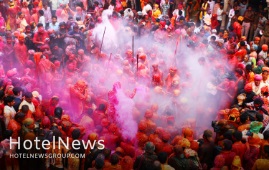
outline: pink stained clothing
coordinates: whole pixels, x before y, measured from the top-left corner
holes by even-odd
[[[19,64],[23,65],[27,62],[25,61],[28,61],[28,52],[27,48],[25,44],[16,43],[14,47],[15,53],[15,55],[19,63]]]
[[[34,22],[36,25],[38,22],[38,14],[36,13],[34,14],[32,14],[30,18],[30,23]]]
[[[16,22],[17,23],[17,27],[23,30],[25,30],[25,28],[28,24],[25,18],[22,19],[18,18]]]
[[[242,161],[247,148],[245,144],[244,145],[241,141],[239,142],[235,142],[232,146],[232,151],[236,153],[240,158]]]
[[[29,22],[30,24],[30,20],[31,16],[28,8],[22,8],[21,11],[25,16],[25,18],[28,24]]]
[[[170,90],[168,91],[175,89],[175,85],[173,85],[173,83],[178,82],[179,84],[179,79],[180,79],[178,75],[177,74],[173,76],[173,77],[169,74],[167,78],[166,77],[165,82],[167,90]]]
[[[19,11],[19,8],[15,7],[11,8],[8,8],[7,12],[8,16],[8,21],[10,28],[12,31],[16,29],[16,16]]]
[[[168,33],[167,32],[160,29],[157,29],[154,34],[154,40],[158,42],[162,42],[163,43],[168,36]]]
[[[1,17],[0,20],[0,27],[5,26],[5,21],[3,17]]]
[[[44,11],[45,23],[50,23],[51,21],[52,14],[51,13],[50,7],[47,7],[47,9],[43,9],[45,8],[41,9]]]
[[[47,79],[47,81],[51,81],[53,78],[52,71],[54,68],[54,64],[50,61],[47,59],[44,58],[40,60],[39,65],[39,71],[41,72],[39,72],[46,82]]]
[[[212,15],[215,14],[217,14],[217,10],[219,9],[220,5],[219,3],[216,3],[213,8]]]
[[[224,157],[225,161],[225,166],[230,167],[231,167],[233,160],[236,155],[237,154],[231,151],[224,151],[219,154],[222,155]]]
[[[14,108],[7,105],[4,107],[4,116],[5,126],[7,127],[9,123],[10,120],[13,119],[14,119],[16,112]]]

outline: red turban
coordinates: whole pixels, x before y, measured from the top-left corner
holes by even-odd
[[[269,73],[269,67],[262,67],[262,71],[268,71]]]
[[[92,141],[97,140],[98,140],[98,134],[94,133],[91,133],[90,135],[89,133],[88,140]]]
[[[263,52],[264,51],[268,51],[268,45],[267,44],[263,44],[262,47]]]
[[[146,60],[146,54],[144,53],[142,53],[139,55],[139,59],[144,60]]]
[[[245,92],[250,93],[252,90],[252,85],[253,84],[250,83],[246,84],[244,88]]]
[[[192,137],[193,135],[193,130],[191,128],[187,127],[188,128],[183,128],[182,131],[183,136],[186,137]]]
[[[48,128],[49,128],[51,123],[49,118],[47,116],[43,116],[45,117],[41,120],[43,121],[41,122],[43,127]]]
[[[258,74],[257,73],[254,77],[254,80],[257,81],[261,81],[262,80],[262,76]]]

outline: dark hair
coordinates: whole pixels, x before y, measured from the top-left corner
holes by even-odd
[[[86,113],[91,116],[93,113],[93,109],[92,108],[88,108],[87,110],[86,108]]]
[[[246,45],[245,41],[240,41],[240,48],[242,46],[246,46]]]
[[[242,132],[238,131],[235,131],[233,135],[236,140],[237,141],[241,141],[242,139]]]
[[[4,100],[3,99],[5,95],[4,91],[2,90],[0,90],[0,100]]]
[[[268,73],[268,70],[263,70],[262,73]]]
[[[5,130],[3,134],[4,139],[8,139],[12,136],[13,132],[12,130]]]
[[[65,22],[61,22],[60,21],[59,26],[66,26],[66,23]]]
[[[263,132],[264,140],[268,140],[269,138],[269,130],[265,130],[267,131]]]
[[[55,18],[57,19],[57,16],[53,15],[52,18],[52,19]]]
[[[7,105],[9,105],[7,104],[11,102],[14,101],[15,98],[12,96],[8,96],[4,98],[4,104]]]
[[[269,155],[269,145],[265,145],[264,148],[264,152]]]
[[[43,27],[43,24],[42,23],[38,23],[37,26],[37,28]]]
[[[179,17],[180,16],[181,16],[183,12],[180,10],[178,10]]]
[[[99,111],[105,111],[106,109],[106,105],[104,104],[100,104],[98,108]]]
[[[108,148],[104,148],[103,153],[106,159],[108,159],[109,158],[111,154],[111,150]]]
[[[95,168],[100,169],[104,167],[104,155],[100,153],[99,153],[95,160]]]
[[[232,138],[233,134],[231,130],[229,130],[227,131],[223,134],[223,137],[226,139],[232,140]]]
[[[77,128],[73,130],[72,133],[72,138],[75,139],[79,139],[79,138],[81,134],[80,129]]]
[[[263,122],[264,116],[263,118],[263,114],[259,113],[257,113],[256,116],[256,120],[260,122]]]
[[[212,36],[211,35],[210,40],[214,40],[215,41],[216,40],[216,36]]]
[[[79,16],[77,16],[76,19],[76,21],[81,21],[81,17]]]
[[[27,92],[24,94],[25,98],[32,98],[33,96],[31,92]],[[43,25],[42,24],[42,26],[43,26]]]
[[[161,163],[162,164],[166,163],[168,156],[166,152],[160,152],[158,155],[158,159]]]
[[[241,123],[245,123],[248,119],[248,114],[245,112],[241,114],[240,117],[240,121]]]
[[[38,12],[42,17],[44,15],[44,11],[43,10],[39,10]]]
[[[260,105],[260,106],[264,104],[263,100],[261,98],[257,98],[255,99],[254,100],[254,104],[256,104]]]
[[[252,65],[251,64],[247,64],[245,68],[247,71],[252,71]]]
[[[232,148],[232,144],[233,144],[231,140],[225,139],[223,141],[223,146],[224,148],[223,149],[227,151],[230,151]]]
[[[20,87],[14,87],[12,91],[13,91],[13,94],[17,96],[17,94],[18,96],[21,91],[22,93],[22,88]]]
[[[56,141],[60,140],[59,139],[62,135],[60,130],[58,129],[54,129],[53,132],[53,136],[54,136]]]
[[[54,115],[56,118],[61,119],[63,110],[61,107],[56,107],[54,110]]]
[[[21,112],[17,112],[19,113],[16,113],[14,118],[16,121],[20,118],[24,118],[25,116],[25,114]]]
[[[243,70],[239,68],[235,69],[235,72],[239,74],[241,77],[243,74]]]
[[[118,155],[114,153],[114,154],[111,155],[110,160],[111,164],[114,165],[118,164],[119,162],[119,156]]]
[[[23,105],[21,108],[21,112],[22,112],[26,114],[29,110],[29,106],[27,105]]]

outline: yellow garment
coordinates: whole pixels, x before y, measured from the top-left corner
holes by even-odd
[[[121,4],[123,8],[126,8],[127,6],[127,2],[124,0],[125,1],[121,1]]]
[[[176,170],[174,168],[167,164],[162,164],[161,166],[162,170]]]
[[[42,1],[40,1],[38,5],[41,10],[43,7]]]
[[[156,19],[161,15],[161,11],[158,9],[156,9],[156,10],[152,12],[152,16]]]
[[[68,157],[68,165],[67,170],[70,170],[79,169],[80,165],[80,159],[76,157],[77,156],[73,153],[68,153],[72,156]]]
[[[143,9],[145,5],[145,1],[144,0],[140,0],[141,8],[142,9]]]
[[[6,30],[9,31],[11,30],[10,21],[8,16],[8,18],[6,24]]]
[[[172,17],[171,20],[171,24],[174,28],[175,26],[176,18],[174,17]]]
[[[200,14],[199,19],[202,20],[203,19],[203,15],[204,16],[208,13],[205,11],[201,11]],[[207,9],[208,5],[207,1],[206,3],[203,3],[202,6],[203,9]]]
[[[267,159],[257,159],[256,162],[255,161],[253,168],[252,166],[252,170],[268,170],[269,164],[269,160]]]
[[[249,82],[248,80],[249,83],[254,81],[254,76],[255,76],[254,72],[250,72],[249,75]]]

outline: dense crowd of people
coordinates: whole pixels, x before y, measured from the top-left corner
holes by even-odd
[[[11,170],[36,170],[41,169],[60,170],[64,169],[73,170],[133,170],[193,170],[197,169],[266,170],[269,166],[269,56],[268,52],[269,38],[269,2],[262,0],[159,0],[152,1],[140,0],[85,1],[53,0],[14,1],[0,0],[0,169]],[[33,141],[37,139],[50,141],[63,139],[80,140],[79,149],[71,147],[51,148],[47,150],[34,146],[30,149],[16,145],[11,146],[11,142]],[[11,155],[17,153],[85,154],[85,158],[70,157],[44,158],[17,158]],[[105,149],[99,149],[98,144],[93,148],[83,149],[81,141],[90,141],[94,143],[99,140],[104,140]]]

